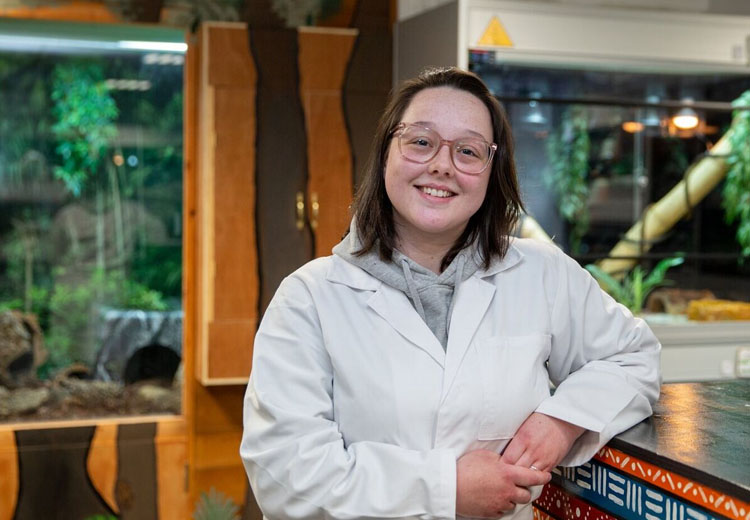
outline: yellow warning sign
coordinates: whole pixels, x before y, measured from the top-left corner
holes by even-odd
[[[484,46],[499,46],[512,47],[513,43],[500,21],[497,17],[493,16],[485,31],[479,40],[477,45]]]

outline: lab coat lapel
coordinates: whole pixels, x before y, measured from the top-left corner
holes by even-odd
[[[404,293],[383,283],[369,300],[368,305],[384,319],[401,335],[427,353],[443,368],[445,360],[445,352],[440,343],[424,321],[416,311]]]
[[[442,401],[445,399],[455,379],[465,354],[472,340],[477,329],[484,318],[495,292],[494,284],[487,282],[476,276],[472,276],[460,284],[456,296],[456,300],[451,318],[447,347],[447,357],[445,365],[445,370]]]

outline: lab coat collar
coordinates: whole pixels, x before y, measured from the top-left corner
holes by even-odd
[[[327,280],[334,283],[340,283],[359,290],[377,290],[383,282],[381,282],[358,267],[353,265],[337,255],[332,255],[332,261],[326,276]],[[522,261],[523,255],[514,243],[516,239],[511,239],[511,243],[505,256],[501,260],[493,262],[488,269],[479,268],[473,276],[475,277],[486,278],[513,267]]]
[[[505,255],[501,260],[492,262],[488,269],[479,269],[474,275],[480,278],[486,278],[494,275],[498,273],[509,269],[520,263],[523,259],[523,253],[519,250],[515,244],[515,239],[512,237],[508,249]]]
[[[495,262],[487,269],[480,269],[473,275],[459,285],[456,303],[452,315],[446,355],[446,351],[424,321],[420,317],[404,293],[383,283],[356,266],[333,254],[331,265],[327,273],[327,280],[333,283],[340,283],[359,290],[375,291],[368,301],[368,305],[404,337],[427,353],[442,367],[446,368],[446,384],[444,388],[443,399],[447,395],[470,342],[490,304],[495,292],[494,284],[484,279],[511,268],[521,262],[523,255],[512,242],[504,258]]]

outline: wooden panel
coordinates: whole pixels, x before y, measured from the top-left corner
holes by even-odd
[[[8,519],[12,518],[15,511],[18,498],[19,484],[18,451],[17,453],[15,434],[9,430],[0,430],[0,476],[0,519]]]
[[[198,132],[196,150],[198,169],[197,198],[198,224],[196,244],[198,252],[196,266],[198,272],[197,303],[197,354],[195,368],[199,381],[205,384],[235,383],[248,380],[252,351],[252,338],[257,325],[258,301],[258,269],[255,220],[256,71],[249,51],[247,31],[244,24],[208,23],[202,27],[200,45],[200,75],[192,81],[198,84]]]
[[[310,221],[315,229],[315,256],[330,255],[332,247],[339,242],[348,225],[350,218],[348,209],[352,198],[352,154],[343,112],[342,91],[346,71],[357,31],[342,30],[299,29],[299,64],[301,93],[306,120],[308,160],[308,207]],[[319,203],[319,210],[313,206]]]
[[[207,365],[209,369],[207,374],[204,374],[204,383],[210,383],[217,378],[223,379],[234,378],[240,381],[245,381],[250,373],[253,340],[257,325],[256,320],[226,320],[214,321],[209,324],[209,343]]]
[[[197,471],[195,484],[198,489],[207,492],[212,488],[214,488],[233,500],[236,504],[241,505],[244,501],[247,483],[247,478],[242,465],[238,464],[231,467],[224,467]]]
[[[197,435],[223,432],[242,431],[242,412],[245,387],[237,385],[232,386],[200,387],[196,389],[196,411],[194,419],[194,428]]]
[[[345,83],[344,106],[347,128],[349,129],[354,157],[354,185],[358,187],[371,150],[372,138],[380,116],[385,108],[387,97],[392,85],[392,65],[391,36],[389,18],[389,3],[381,0],[360,0],[352,25],[360,31],[350,61]],[[396,7],[390,6],[394,15]]]
[[[113,23],[123,23],[121,19],[114,13],[108,9],[104,2],[79,0],[65,3],[61,5],[5,8],[0,8],[0,16],[27,19],[60,20],[82,22]],[[13,2],[18,6],[23,2]],[[47,2],[51,4],[58,2]]]
[[[212,22],[206,25],[207,36],[209,42],[207,59],[208,71],[207,83],[215,87],[222,86],[230,86],[244,88],[254,87],[257,81],[255,65],[249,50],[247,29],[245,23],[224,23]]]
[[[22,430],[15,433],[19,459],[19,477],[20,489],[15,520],[35,520],[41,518],[58,518],[62,506],[69,518],[85,518],[96,514],[109,515],[115,513],[101,498],[92,485],[86,472],[86,457],[95,427],[74,427],[27,430]]]
[[[285,30],[259,31],[251,33],[252,52],[257,64],[259,77],[257,107],[257,230],[260,272],[260,314],[264,311],[282,279],[313,256],[312,235],[306,222],[301,230],[297,228],[295,209],[297,192],[305,194],[307,187],[306,141],[304,115],[299,95],[297,68],[297,31]]]
[[[214,276],[214,317],[219,320],[230,319],[257,320],[257,264],[254,217],[255,209],[255,178],[254,174],[255,156],[255,90],[251,88],[222,88],[215,91],[214,133],[215,137],[214,190],[214,217],[213,228],[214,240],[215,271]]]
[[[239,454],[239,450],[242,434],[241,430],[227,433],[205,434],[197,439],[196,446],[195,464],[197,469],[204,469],[228,466],[235,466],[241,462]]]
[[[190,505],[186,479],[187,463],[187,434],[184,420],[164,421],[157,423],[157,428],[155,440],[158,501],[158,519],[163,520],[181,520],[190,518]]]
[[[124,520],[139,520],[147,518],[156,518],[158,514],[156,495],[157,491],[156,470],[156,459],[154,443],[156,431],[156,425],[152,423],[118,425],[118,475],[116,485],[116,492],[117,502],[120,508],[119,519]]]
[[[92,484],[102,498],[113,511],[119,514],[119,508],[116,501],[115,492],[115,487],[117,476],[117,424],[101,424],[96,427],[91,443],[86,462],[87,471]]]

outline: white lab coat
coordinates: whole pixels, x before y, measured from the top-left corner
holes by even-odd
[[[527,416],[535,410],[587,428],[562,464],[575,466],[586,461],[613,436],[649,416],[660,389],[659,344],[647,325],[603,292],[585,270],[555,247],[530,240],[514,240],[505,258],[465,280],[458,287],[445,351],[404,294],[336,256],[316,259],[284,279],[266,312],[255,339],[252,374],[246,391],[241,455],[259,506],[268,519],[352,519],[401,518],[446,519],[455,517],[456,459],[466,452],[480,448],[501,451]],[[527,504],[505,516],[532,518]],[[558,388],[550,397],[550,381]]]

